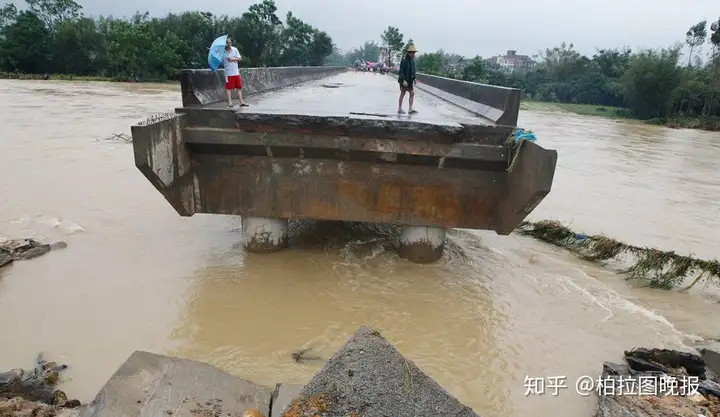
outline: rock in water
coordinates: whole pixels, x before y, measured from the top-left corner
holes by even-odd
[[[13,260],[11,253],[7,250],[1,247],[0,248],[0,267],[1,267],[12,262]]]
[[[665,349],[650,349],[640,348],[625,352],[627,364],[603,363],[603,383],[611,388],[601,390],[596,417],[684,417],[715,416],[720,407],[720,385],[706,378],[707,370],[703,358],[696,354]],[[647,395],[663,390],[660,379],[668,376],[674,377],[679,383],[678,392],[667,395]],[[643,395],[638,395],[638,382],[644,377],[646,383],[655,384],[655,388]],[[634,387],[633,392],[627,392],[629,380]],[[691,387],[689,378],[694,378],[697,386]]]
[[[625,357],[632,368],[638,371],[658,371],[673,375],[675,370],[682,368],[686,370],[688,375],[696,376],[701,379],[705,379],[705,360],[700,356],[695,354],[666,349],[654,349],[638,348],[625,352]]]
[[[461,403],[404,357],[378,332],[362,326],[341,349],[333,355],[325,365],[311,380],[283,414],[284,417],[298,417],[308,415],[320,415],[330,417],[358,416],[369,417],[414,417],[419,416],[448,417],[479,417],[474,411]]]
[[[17,239],[15,240],[10,240],[0,243],[0,249],[4,250],[10,253],[11,257],[15,260],[24,259],[31,259],[42,255],[50,251],[50,245],[44,244],[33,239]]]

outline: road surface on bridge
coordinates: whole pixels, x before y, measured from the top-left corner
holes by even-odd
[[[332,116],[342,116],[362,114],[381,115],[385,117],[409,119],[415,121],[439,124],[458,123],[458,122],[480,124],[484,121],[470,112],[416,88],[415,101],[415,108],[419,113],[415,115],[397,115],[397,102],[399,91],[396,77],[392,75],[385,75],[362,72],[344,72],[339,74],[275,91],[248,97],[246,101],[251,105],[241,111],[264,113],[284,113]],[[226,102],[220,102],[210,107],[225,108]],[[408,99],[406,94],[403,110],[408,111]]]

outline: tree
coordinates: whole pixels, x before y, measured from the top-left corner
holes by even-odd
[[[475,56],[470,62],[469,64],[465,66],[462,72],[462,79],[475,82],[483,83],[487,82],[487,67],[483,59],[479,56]]]
[[[425,53],[417,57],[416,60],[417,71],[432,75],[437,75],[442,76],[446,74],[445,69],[445,60],[443,54],[440,52],[435,52],[433,53]]]
[[[685,42],[690,48],[688,59],[688,66],[691,66],[691,61],[693,52],[695,48],[700,47],[704,43],[707,36],[707,20],[703,20],[690,27],[686,34],[686,38]]]
[[[387,48],[389,57],[394,55],[392,54],[398,52],[403,48],[403,42],[404,36],[400,32],[398,28],[392,26],[388,26],[388,28],[381,34],[381,39],[385,47]]]
[[[332,54],[334,48],[332,40],[330,36],[326,32],[315,30],[314,33],[310,48],[310,59],[309,64],[315,66],[322,66],[326,58],[327,57]]]
[[[73,21],[67,20],[59,22],[56,26],[54,45],[52,49],[53,61],[53,72],[81,75],[92,75],[98,67],[103,65],[104,51],[105,46],[94,20],[85,18]]]
[[[278,60],[283,53],[282,49],[293,45],[282,45],[283,30],[282,23],[276,14],[277,8],[273,0],[265,0],[249,7],[248,11],[244,13],[239,21],[235,22],[230,32],[241,48],[244,53],[250,59],[244,64],[255,66],[270,66],[273,61]]]
[[[22,11],[17,16],[14,22],[6,26],[3,30],[3,36],[0,46],[0,54],[3,58],[3,64],[8,69],[25,73],[44,73],[49,71],[48,64],[50,33],[44,23],[34,11]]]
[[[680,84],[681,74],[678,68],[679,48],[671,48],[657,51],[648,50],[642,51],[631,58],[629,66],[622,76],[622,91],[629,110],[636,115],[643,118],[659,118],[668,116],[671,109],[671,99],[674,91]]]
[[[0,9],[0,30],[1,30],[16,19],[17,15],[17,10],[16,6],[12,3],[8,3]]]
[[[26,0],[28,7],[32,11],[46,24],[48,28],[53,28],[58,23],[65,20],[71,20],[76,19],[82,16],[81,9],[83,7],[72,0]]]

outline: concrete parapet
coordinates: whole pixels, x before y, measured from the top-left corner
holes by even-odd
[[[520,106],[521,91],[517,89],[493,85],[470,82],[426,74],[417,73],[418,88],[465,109],[496,124],[513,126],[517,124]]]
[[[245,247],[249,252],[266,253],[277,251],[285,247],[288,242],[287,220],[275,218],[253,217],[248,216],[242,218],[242,226],[245,243]]]
[[[248,68],[243,71],[243,94],[246,96],[281,88],[303,82],[321,78],[347,70],[348,67],[322,66],[316,67],[282,67]],[[226,100],[224,69],[214,72],[208,69],[187,69],[181,71],[181,83],[183,107],[198,106],[203,106],[221,101]]]
[[[416,263],[430,263],[439,259],[443,254],[445,238],[445,228],[422,226],[403,226],[399,241],[398,254],[402,257]]]

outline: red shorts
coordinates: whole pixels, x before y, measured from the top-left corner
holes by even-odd
[[[238,89],[242,89],[242,80],[240,75],[234,75],[232,76],[228,76],[226,81],[225,88],[228,90]]]

